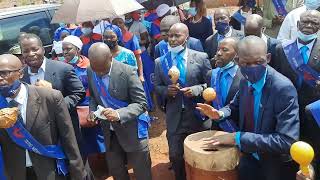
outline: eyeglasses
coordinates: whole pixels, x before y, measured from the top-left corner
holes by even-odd
[[[16,72],[21,70],[23,69],[19,69],[15,70],[10,70],[0,71],[0,77],[3,78],[7,78],[14,72]]]

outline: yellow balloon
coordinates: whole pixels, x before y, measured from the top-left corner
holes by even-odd
[[[298,142],[293,143],[290,149],[290,153],[293,159],[294,160],[299,164],[303,174],[305,175],[309,175],[309,172],[308,167],[314,157],[314,151],[312,147],[309,144],[302,141],[298,141]]]

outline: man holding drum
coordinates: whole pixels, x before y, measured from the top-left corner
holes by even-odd
[[[297,169],[294,165],[289,154],[290,145],[299,138],[299,108],[296,90],[290,80],[285,77],[266,64],[270,61],[270,54],[267,54],[267,48],[265,43],[261,38],[254,36],[247,36],[238,43],[237,50],[238,57],[236,60],[239,66],[241,72],[245,79],[240,82],[239,91],[235,96],[233,101],[228,105],[218,110],[206,104],[198,104],[197,109],[212,119],[218,122],[226,118],[230,117],[238,123],[239,131],[207,139],[206,146],[228,145],[232,146],[236,146],[244,153],[240,160],[239,169],[240,180],[254,180],[258,179],[273,180],[294,179]]]

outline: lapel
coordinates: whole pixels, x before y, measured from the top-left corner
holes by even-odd
[[[45,71],[44,80],[49,82],[52,83],[52,86],[55,87],[54,83],[55,85],[56,76],[55,78],[56,73],[53,69],[55,68],[51,68],[50,64],[52,63],[48,62],[51,60],[47,59],[46,58],[45,65]]]
[[[22,80],[24,82],[28,84],[31,84],[30,79],[30,77],[28,71],[28,66],[24,68],[24,74]]]
[[[239,108],[240,108],[239,115],[239,126],[240,130],[243,130],[244,122],[244,115],[246,104],[246,99],[248,91],[247,80],[243,79],[242,79],[239,86],[239,103],[240,101]]]
[[[319,60],[320,52],[320,38],[319,38],[315,40],[312,50],[310,54],[309,61],[308,60],[308,65],[314,69],[319,72],[320,70],[320,66],[319,68],[320,64]]]
[[[259,130],[261,129],[262,122],[262,118],[264,111],[264,105],[266,105],[268,101],[270,94],[270,88],[272,85],[272,80],[271,78],[273,75],[274,74],[273,69],[268,66],[267,69],[268,72],[267,73],[266,81],[262,91],[262,94],[259,107],[259,113],[257,123],[258,121],[257,127],[256,125],[258,131]]]
[[[26,85],[28,93],[27,107],[26,114],[26,127],[29,132],[31,131],[33,125],[37,118],[40,107],[41,102],[41,98],[37,92],[34,87]]]
[[[233,79],[232,83],[229,90],[228,95],[227,93],[226,103],[229,103],[233,98],[236,93],[239,89],[239,83],[242,78],[242,75],[240,71],[240,68],[238,68],[235,76]]]
[[[187,49],[188,53],[187,61],[187,65],[186,80],[186,86],[190,85],[188,84],[191,83],[192,79],[192,75],[193,69],[192,71],[193,65],[195,62],[195,53],[191,52],[193,51],[189,49]]]

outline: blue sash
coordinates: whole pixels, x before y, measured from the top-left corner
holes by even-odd
[[[153,100],[151,94],[153,90],[154,78],[154,71],[155,65],[154,61],[150,56],[146,50],[142,52],[141,57],[143,65],[143,72],[145,80],[145,81],[143,84],[147,100],[148,106],[148,110],[152,110],[154,107]]]
[[[273,3],[275,8],[279,15],[284,16],[288,15],[287,14],[287,12],[285,8],[285,4],[283,4],[282,0],[272,0]]]
[[[236,11],[233,15],[232,17],[237,20],[237,21],[243,25],[245,24],[246,20],[247,19],[243,16],[241,14],[239,11]]]
[[[169,49],[168,51],[168,43],[163,40],[159,42],[159,49],[160,57],[168,53]]]
[[[9,136],[12,141],[20,147],[27,150],[38,154],[47,157],[51,158],[56,159],[56,161],[57,171],[59,175],[64,175],[68,174],[68,169],[66,163],[65,164],[66,157],[61,147],[57,145],[43,145],[41,144],[35,139],[33,137],[25,128],[23,124],[21,123],[22,121],[21,116],[14,125],[13,127],[5,129]],[[8,103],[4,97],[0,96],[0,108],[4,108],[8,107]]]
[[[224,106],[222,103],[222,98],[220,90],[220,85],[219,81],[220,77],[220,68],[216,68],[212,70],[211,81],[211,86],[216,92],[216,98],[212,103],[212,104],[215,109],[220,109],[224,107]],[[238,128],[237,127],[235,123],[230,119],[225,119],[219,122],[219,127],[223,130],[227,132],[236,132]]]
[[[296,41],[294,41],[294,42],[290,44],[284,43],[283,45],[283,49],[286,56],[291,67],[295,72],[298,76],[298,82],[296,82],[298,89],[300,88],[302,84],[302,79],[307,84],[312,87],[315,87],[317,79],[318,80],[320,80],[320,74],[308,65],[304,63],[302,56],[300,53],[300,49],[299,51]]]
[[[316,101],[310,104],[305,108],[310,110],[312,115],[316,122],[319,127],[320,127],[320,100]]]
[[[160,63],[163,71],[167,78],[170,80],[168,73],[173,64],[171,56],[171,53],[167,53],[165,56],[161,56],[160,59]],[[195,117],[198,119],[203,121],[206,120],[200,113],[199,111],[195,110],[194,113]],[[178,81],[181,87],[186,87],[186,79],[185,81],[181,81],[180,77]],[[189,98],[185,98],[183,95],[183,101],[186,102],[190,102]],[[197,102],[191,100],[191,105],[195,107]],[[204,102],[202,101],[198,100],[200,101],[198,102]],[[187,71],[185,71],[186,73],[187,75]],[[165,105],[162,101],[163,105]]]
[[[95,80],[95,84],[100,95],[104,100],[110,108],[114,109],[118,109],[129,106],[128,105],[128,103],[123,101],[117,100],[119,99],[114,98],[109,94],[108,90],[109,86],[104,84],[101,78],[96,75],[97,74],[93,72],[93,73]],[[138,135],[139,140],[140,139],[143,139],[148,138],[148,129],[150,125],[150,122],[151,120],[147,112],[142,114],[137,117]]]

